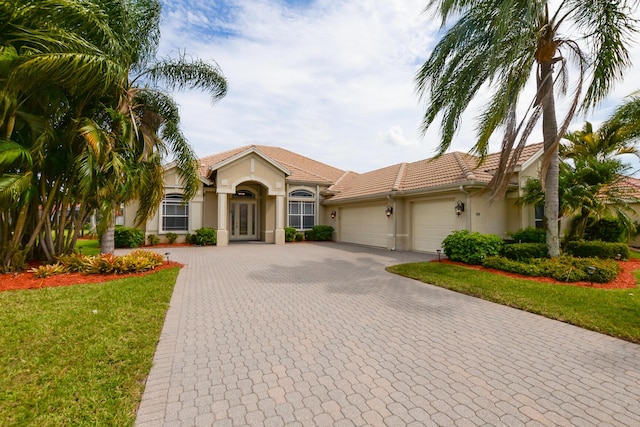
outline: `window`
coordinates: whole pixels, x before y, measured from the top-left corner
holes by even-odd
[[[188,208],[188,204],[183,204],[183,199],[182,195],[176,194],[169,194],[164,197],[162,204],[162,230],[167,231],[188,231],[188,219],[189,215]]]
[[[295,190],[289,193],[289,226],[300,230],[311,229],[315,224],[315,205],[314,194],[305,190]],[[302,200],[291,200],[293,199],[304,199]]]
[[[535,206],[535,228],[543,228],[544,226],[544,205],[539,205]]]

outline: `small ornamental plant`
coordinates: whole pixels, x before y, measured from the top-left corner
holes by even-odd
[[[126,255],[118,256],[110,254],[103,254],[96,256],[91,256],[79,254],[64,255],[59,257],[57,263],[50,265],[43,265],[29,270],[38,278],[45,278],[56,274],[60,274],[78,272],[85,274],[115,274],[138,273],[151,270],[163,264],[164,260],[162,255],[154,252],[142,250],[135,250]]]

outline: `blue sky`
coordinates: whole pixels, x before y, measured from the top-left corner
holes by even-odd
[[[437,124],[423,138],[418,132],[424,108],[414,91],[414,75],[438,39],[439,22],[422,13],[428,0],[173,0],[164,2],[160,56],[175,56],[180,52],[208,61],[217,62],[229,82],[228,95],[213,107],[207,95],[191,92],[174,94],[180,106],[184,132],[198,155],[203,156],[250,144],[279,146],[345,170],[364,172],[402,162],[411,162],[431,157],[439,144]],[[603,120],[622,99],[640,87],[634,79],[638,74],[636,68],[628,70],[626,80],[616,85],[615,89],[596,112],[587,117],[577,117],[572,128],[579,129],[586,118],[596,124]],[[472,102],[450,151],[469,151],[474,144],[475,116],[486,101],[482,96]],[[633,64],[640,64],[640,48],[637,44],[632,46]],[[542,136],[535,132],[529,142],[536,142]],[[499,150],[498,137],[493,150]]]

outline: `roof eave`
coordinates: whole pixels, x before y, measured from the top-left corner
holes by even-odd
[[[346,198],[338,199],[339,200],[328,199],[323,202],[324,205],[332,205],[345,204],[355,202],[362,202],[380,199],[390,197],[407,197],[422,194],[427,195],[444,193],[462,189],[467,190],[475,188],[480,189],[487,186],[487,182],[475,180],[469,181],[461,181],[454,183],[441,185],[432,187],[422,188],[411,190],[398,190],[388,191],[381,193],[371,194]],[[509,188],[516,188],[517,184],[509,184]]]

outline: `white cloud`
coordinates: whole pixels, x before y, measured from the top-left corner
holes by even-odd
[[[414,91],[414,75],[436,41],[439,22],[423,14],[426,0],[321,0],[298,2],[279,0],[178,0],[164,3],[161,55],[173,55],[184,50],[200,59],[218,62],[228,80],[229,94],[213,107],[206,95],[190,92],[177,94],[185,133],[198,154],[202,156],[248,144],[277,145],[340,168],[363,172],[401,162],[411,162],[434,155],[440,137],[435,124],[423,138],[418,132],[424,108]],[[476,98],[465,115],[451,150],[468,151],[474,144],[475,118],[486,100]],[[601,117],[624,96],[639,88],[630,77],[624,84],[619,85],[593,117]],[[638,47],[634,46],[633,58],[640,58]],[[499,148],[499,137],[491,144],[494,150]],[[579,118],[577,128],[584,118]]]

